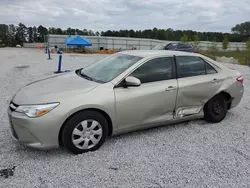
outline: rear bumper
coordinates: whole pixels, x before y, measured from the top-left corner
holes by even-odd
[[[244,93],[244,89],[243,84],[242,86],[237,88],[237,90],[234,90],[231,94],[233,98],[233,100],[231,102],[230,109],[231,109],[237,106],[241,101]]]

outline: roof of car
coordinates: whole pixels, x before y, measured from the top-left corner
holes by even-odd
[[[159,56],[165,55],[167,56],[171,56],[176,55],[176,56],[180,55],[191,56],[197,56],[197,54],[195,53],[185,52],[179,51],[163,50],[131,50],[127,51],[118,52],[120,53],[136,56],[144,57]]]
[[[159,44],[189,44],[191,43],[181,42],[164,42],[162,43]]]

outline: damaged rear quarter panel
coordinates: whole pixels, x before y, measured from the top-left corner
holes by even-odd
[[[227,77],[225,74],[217,73],[218,74],[214,74],[198,76],[183,78],[178,79],[178,84],[179,88],[177,96],[175,117],[182,117],[190,115],[192,115],[200,113],[207,101],[211,99],[212,97],[221,92],[227,90],[227,88],[229,88],[232,83],[232,78]],[[216,79],[216,81],[213,80]]]

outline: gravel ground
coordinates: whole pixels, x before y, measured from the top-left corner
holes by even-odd
[[[225,120],[217,124],[209,124],[202,120],[193,121],[180,124],[170,125],[149,130],[132,133],[109,139],[98,151],[76,156],[70,154],[63,149],[40,151],[30,149],[13,141],[10,135],[6,110],[8,106],[8,102],[12,95],[21,87],[30,82],[53,74],[57,67],[57,55],[52,55],[52,60],[48,61],[46,55],[39,50],[23,49],[0,49],[0,165],[0,187],[101,187],[200,187],[250,187],[250,115],[250,68],[238,65],[228,65],[242,72],[245,78],[245,92],[244,97],[240,105],[229,112]],[[103,57],[103,55],[75,55],[63,54],[63,70],[82,67]]]

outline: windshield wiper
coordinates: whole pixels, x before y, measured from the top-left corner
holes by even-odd
[[[105,83],[103,81],[99,80],[97,80],[87,75],[82,73],[81,70],[83,69],[78,69],[80,70],[76,70],[76,74],[83,78],[87,79],[88,80],[100,83]]]
[[[80,75],[86,79],[92,81],[96,81],[94,79],[90,77],[85,74],[80,73]]]

